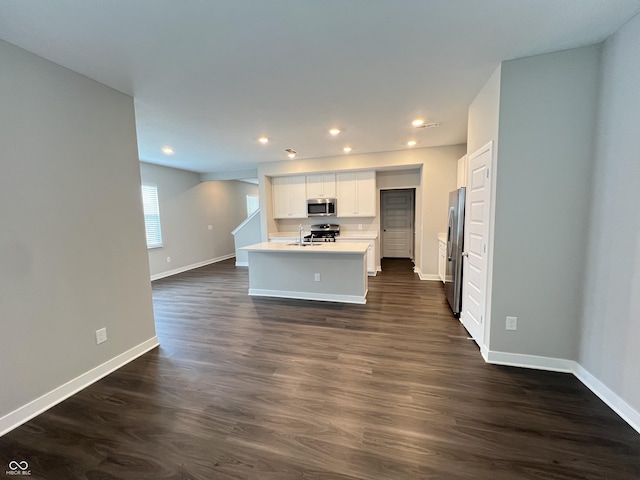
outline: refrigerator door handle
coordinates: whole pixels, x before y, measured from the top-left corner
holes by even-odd
[[[448,261],[452,261],[452,255],[451,257],[452,251],[452,222],[454,209],[453,207],[449,209],[448,221],[447,244],[447,257]]]

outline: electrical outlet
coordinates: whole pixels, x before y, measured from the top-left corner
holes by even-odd
[[[358,230],[362,230],[363,229],[363,225],[362,224],[358,224]]]
[[[212,225],[208,225],[208,230],[211,231],[213,230],[213,226]]]
[[[321,277],[320,273],[316,273],[315,272],[314,279],[316,282],[320,282],[321,281]]]
[[[100,344],[106,342],[107,340],[107,333],[106,328],[102,328],[98,330],[96,330],[96,344]]]
[[[171,258],[172,257],[168,256],[166,258],[167,263],[170,263],[171,262]]]
[[[517,330],[517,317],[506,316],[506,329],[509,330]]]

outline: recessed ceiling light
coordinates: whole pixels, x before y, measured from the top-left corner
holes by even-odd
[[[419,127],[423,125],[425,120],[421,118],[417,118],[419,119],[415,119],[412,121],[412,125],[415,127]]]
[[[343,148],[343,151],[346,153],[348,153],[352,151],[352,147],[348,146],[347,146]]]
[[[262,136],[258,138],[258,141],[263,144],[265,144],[269,142],[269,138],[265,136]]]
[[[338,135],[340,133],[340,129],[336,128],[331,128],[329,131],[330,134],[333,135]]]
[[[163,154],[169,156],[174,154],[175,152],[174,148],[170,146],[163,146],[161,150]]]
[[[411,140],[407,142],[407,145],[411,147],[416,145],[418,143],[414,140]]]
[[[285,150],[287,153],[289,158],[290,158],[294,159],[298,152],[290,148],[285,149]]]

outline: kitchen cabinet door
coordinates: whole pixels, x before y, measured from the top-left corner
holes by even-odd
[[[438,275],[440,279],[443,283],[445,282],[446,264],[447,260],[446,255],[446,249],[447,251],[446,243],[442,241],[439,241],[439,245],[438,268]]]
[[[289,203],[290,201],[289,209],[292,215],[288,218],[307,218],[306,195],[306,176],[293,176],[289,177],[290,181],[289,186]]]
[[[376,267],[375,248],[375,244],[371,242],[367,250],[367,269],[369,276],[376,276]]]
[[[336,194],[336,177],[335,173],[331,173],[327,174],[315,174],[307,176],[307,198],[335,198]]]
[[[367,257],[366,259],[368,276],[376,276],[377,272],[376,263],[377,263],[376,254],[376,240],[374,239],[368,240],[370,239],[346,238],[339,238],[337,241],[341,243],[348,243],[346,242],[355,243],[369,243],[369,246],[367,250]]]
[[[305,176],[291,176],[289,177],[274,177],[272,184],[274,218],[306,218],[306,180]]]
[[[339,217],[371,217],[376,216],[376,204],[375,175],[375,171],[364,171],[360,172],[346,172],[337,174],[337,196],[338,202],[337,209]]]
[[[358,206],[358,216],[376,216],[376,196],[375,173],[374,171],[367,171],[365,172],[357,172],[356,177],[357,196]]]

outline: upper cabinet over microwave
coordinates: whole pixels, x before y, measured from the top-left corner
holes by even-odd
[[[311,174],[307,175],[307,198],[336,198],[336,177],[335,173],[322,173],[320,174]]]

